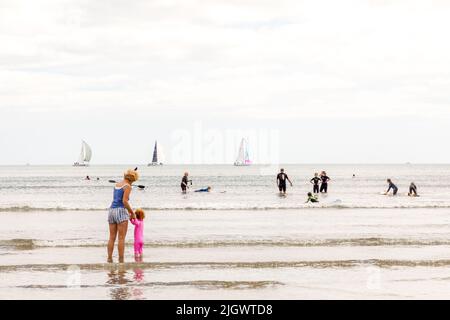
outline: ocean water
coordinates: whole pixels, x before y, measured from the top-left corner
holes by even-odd
[[[332,180],[329,186],[329,195],[321,197],[320,204],[312,207],[356,208],[450,208],[450,165],[317,165],[285,165],[286,172],[294,183],[294,187],[289,190],[289,197],[279,198],[275,179],[277,168],[261,166],[244,167],[204,165],[206,166],[182,166],[140,167],[141,179],[138,183],[147,187],[144,191],[137,190],[133,194],[133,206],[151,210],[247,210],[296,209],[311,207],[304,204],[306,195],[312,188],[309,182],[315,172],[324,169]],[[55,167],[0,167],[0,211],[51,210],[105,210],[111,202],[112,186],[107,180],[114,179],[119,180],[127,166],[94,166],[86,168],[79,168],[67,166]],[[186,169],[190,172],[193,183],[191,190],[208,186],[212,186],[212,192],[208,194],[191,193],[185,196],[180,195],[181,176]],[[387,189],[386,178],[392,178],[400,189],[399,196],[387,198],[380,194]],[[416,182],[422,197],[416,198],[406,197],[410,182]],[[95,180],[84,181],[87,174]]]
[[[107,209],[111,201],[113,185],[107,180],[118,179],[128,166],[93,166],[86,168],[55,166],[0,167],[0,299],[172,299],[312,299],[321,298],[365,299],[450,298],[450,165],[285,165],[285,169],[294,184],[285,198],[278,195],[275,180],[277,168],[261,166],[244,167],[224,166],[184,166],[140,167],[141,179],[138,183],[146,186],[145,190],[133,189],[131,205],[147,210],[144,261],[135,262],[132,250],[132,225],[129,226],[125,264],[106,264],[106,244],[108,236]],[[309,181],[315,171],[326,170],[331,179],[328,196],[320,196],[320,204],[305,204],[306,194],[311,188]],[[192,189],[211,186],[213,192],[181,194],[179,184],[185,170],[190,172],[193,183]],[[388,176],[400,187],[399,197],[382,196]],[[412,180],[418,185],[421,197],[412,198],[405,196]],[[86,174],[94,180],[84,181]]]

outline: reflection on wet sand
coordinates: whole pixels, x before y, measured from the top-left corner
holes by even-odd
[[[144,272],[141,268],[137,267],[133,269],[134,271],[134,282],[138,285],[145,282],[144,279]],[[134,287],[132,291],[133,298],[139,300],[144,299],[144,294],[143,290],[138,287]],[[138,263],[143,263],[143,259],[141,255],[140,257],[135,257],[135,262]]]
[[[108,280],[106,283],[112,287],[110,291],[110,295],[113,300],[125,300],[130,299],[131,295],[130,290],[127,285],[133,281],[127,280],[127,272],[123,265],[118,264],[116,269],[111,269],[108,273]]]
[[[144,283],[144,272],[141,268],[137,267],[133,268],[132,280],[127,277],[131,277],[131,273],[127,271],[126,265],[122,264],[117,264],[114,268],[110,269],[108,273],[108,279],[106,283],[107,285],[111,286],[110,295],[113,300],[141,299],[144,297],[144,292],[138,286]],[[135,260],[136,263],[142,263],[143,261],[142,257],[136,257]]]

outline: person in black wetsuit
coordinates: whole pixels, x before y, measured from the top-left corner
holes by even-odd
[[[181,185],[182,193],[186,193],[187,191],[189,181],[190,182],[192,186],[192,180],[188,180],[189,173],[187,172],[185,172],[181,182]]]
[[[320,192],[323,193],[327,193],[328,189],[328,182],[331,180],[327,175],[325,171],[322,171],[321,175],[320,176],[321,181]]]
[[[408,196],[418,197],[416,196],[418,196],[417,187],[413,181],[410,185],[409,190]]]
[[[321,180],[321,178],[320,178],[318,173],[315,173],[314,177],[310,180],[310,183],[313,184],[313,193],[319,193],[319,184]]]
[[[292,184],[293,185],[287,174],[284,173],[284,169],[281,169],[279,174],[278,174],[276,179],[277,181],[278,189],[279,187],[280,194],[285,194],[286,192],[286,181],[290,181],[289,182],[292,188]]]
[[[390,192],[391,188],[393,190],[393,194],[394,196],[397,195],[398,191],[398,187],[393,183],[391,179],[387,179],[387,183],[389,184],[389,187],[385,194],[386,195]]]

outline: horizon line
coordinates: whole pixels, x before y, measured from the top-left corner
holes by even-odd
[[[280,163],[276,164],[270,163],[255,163],[247,167],[258,166],[270,166],[293,165],[450,165],[450,163],[414,162],[369,162],[365,163],[337,162],[336,163],[330,162],[304,163],[287,162],[285,163]],[[218,165],[227,166],[234,166],[234,163],[172,163],[164,164],[160,166],[154,166],[146,164],[132,163],[100,163],[96,164],[91,164],[88,166],[78,168],[85,168],[103,166],[138,166],[153,167],[176,166],[191,166],[220,166]],[[76,167],[72,164],[50,163],[36,163],[38,164],[24,163],[26,164],[20,163],[22,164],[0,164],[0,167],[15,166],[19,167],[46,166],[65,166]]]

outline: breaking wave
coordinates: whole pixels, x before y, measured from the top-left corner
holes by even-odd
[[[229,206],[225,207],[211,206],[193,206],[179,207],[175,206],[159,207],[142,207],[142,209],[150,211],[259,211],[282,210],[295,210],[306,209],[310,210],[331,209],[446,209],[450,208],[450,204],[444,203],[446,204],[437,204],[433,205],[429,204],[393,205],[372,205],[350,204],[325,204],[317,206],[309,205],[287,206]],[[52,212],[75,211],[107,211],[108,207],[71,207],[67,206],[45,207],[21,206],[0,207],[0,212]]]

